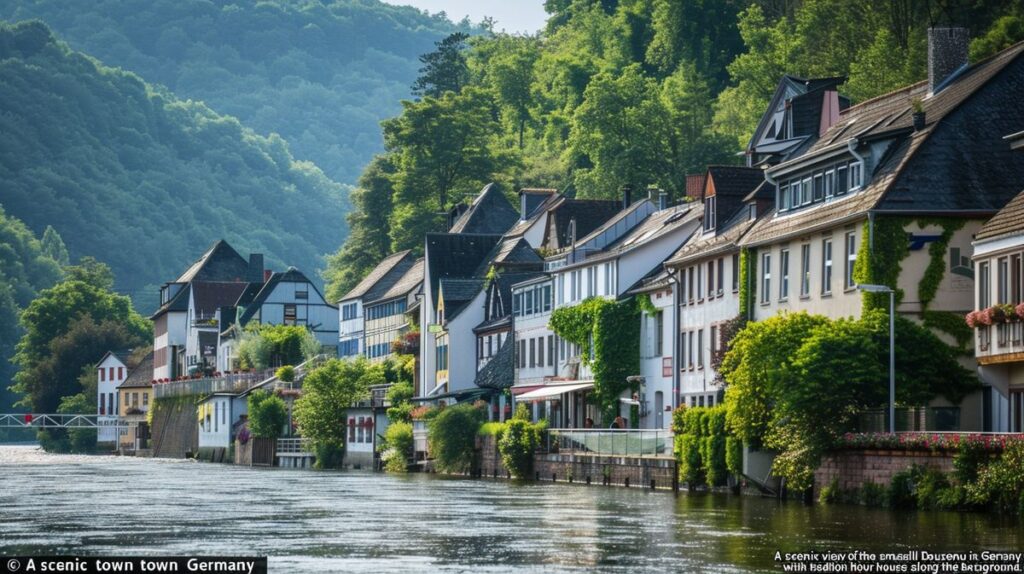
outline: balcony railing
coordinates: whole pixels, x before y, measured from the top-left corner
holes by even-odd
[[[549,453],[572,454],[587,454],[650,457],[672,457],[674,435],[671,430],[663,429],[549,429],[547,433],[546,447]]]
[[[219,376],[163,382],[156,382],[153,386],[154,395],[157,399],[166,397],[190,395],[201,395],[222,392],[242,393],[258,384],[274,377],[275,369],[269,369],[264,371],[223,374]]]
[[[279,438],[277,441],[277,455],[311,455],[312,451],[311,444],[308,438]]]

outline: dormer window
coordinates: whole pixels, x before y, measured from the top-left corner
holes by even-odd
[[[706,231],[710,231],[715,229],[716,213],[716,196],[712,196],[705,198],[704,229]]]
[[[842,196],[851,191],[857,191],[864,186],[863,167],[862,162],[845,162],[826,169],[809,173],[792,180],[780,182],[776,199],[776,204],[779,212],[785,212],[826,201]]]

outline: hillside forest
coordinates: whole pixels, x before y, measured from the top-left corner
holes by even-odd
[[[425,59],[415,100],[402,101],[402,113],[382,123],[385,150],[366,166],[351,197],[350,240],[330,258],[326,275],[330,295],[339,297],[388,253],[402,249],[421,250],[424,231],[444,231],[444,212],[456,203],[467,200],[489,181],[499,181],[509,193],[521,187],[553,187],[584,197],[615,198],[624,184],[640,190],[653,185],[680,199],[687,174],[702,172],[708,164],[735,164],[782,76],[848,78],[840,91],[857,103],[926,78],[928,26],[956,25],[970,28],[972,61],[981,59],[1024,38],[1024,9],[1021,0],[998,0],[980,3],[961,0],[546,0],[547,27],[533,37],[499,34],[448,37]]]

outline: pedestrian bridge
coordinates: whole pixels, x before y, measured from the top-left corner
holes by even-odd
[[[133,425],[122,419],[92,414],[47,414],[25,413],[0,414],[0,428],[22,428],[53,429],[57,428],[70,429],[127,428]]]

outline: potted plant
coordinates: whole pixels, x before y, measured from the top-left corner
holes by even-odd
[[[926,124],[926,114],[924,109],[922,100],[916,97],[911,104],[913,112],[912,115],[913,126],[915,131],[920,131],[924,129]]]

